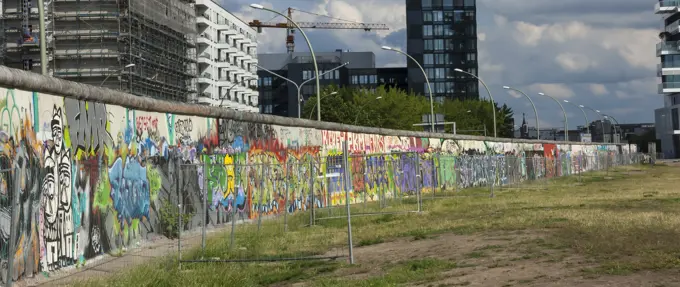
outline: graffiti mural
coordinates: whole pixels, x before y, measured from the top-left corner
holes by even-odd
[[[0,102],[0,256],[3,280],[11,260],[14,280],[75,265],[86,265],[88,260],[111,251],[124,250],[161,233],[160,211],[163,204],[176,204],[181,201],[194,216],[185,229],[197,228],[200,224],[221,225],[235,220],[290,213],[345,204],[347,195],[352,204],[431,191],[435,188],[454,191],[458,189],[493,184],[501,185],[519,181],[566,175],[598,168],[604,158],[636,149],[606,145],[518,143],[389,136],[245,122],[231,119],[219,119],[136,110],[132,108],[3,88],[5,96]],[[352,156],[344,163],[342,151],[345,140]]]

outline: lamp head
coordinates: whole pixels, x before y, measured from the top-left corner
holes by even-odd
[[[545,94],[541,92],[537,94],[540,94],[538,95],[545,96]]]
[[[569,103],[569,101],[567,100],[562,100],[566,103]]]
[[[391,47],[387,46],[382,46],[381,48],[384,50],[393,50]]]
[[[508,86],[503,86],[503,89],[510,89],[510,87]]]
[[[136,66],[136,64],[132,63],[127,65],[126,64],[125,68],[130,68]]]
[[[600,113],[600,110],[596,110],[597,113]]]
[[[335,95],[339,92],[335,91],[333,92],[332,92],[328,95]]]
[[[454,71],[459,72],[463,72],[463,70],[458,68],[457,68],[455,69],[454,70]]]
[[[250,4],[250,7],[254,9],[260,9],[260,10],[264,8],[264,6],[259,4]]]
[[[581,108],[585,108],[585,106],[581,105],[578,106]]]
[[[377,99],[376,100],[382,99],[384,97],[380,96],[375,98]]]

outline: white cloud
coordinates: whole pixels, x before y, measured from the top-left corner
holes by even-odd
[[[589,87],[590,92],[595,95],[598,96],[605,95],[609,94],[609,92],[605,85],[599,84],[590,84]]]
[[[536,93],[544,93],[558,99],[568,99],[574,97],[575,94],[573,90],[568,87],[564,84],[544,83],[536,83],[538,84],[533,84],[529,86],[530,90]]]
[[[586,55],[571,53],[561,53],[556,56],[555,60],[565,71],[570,72],[579,72],[587,70],[591,66],[597,65],[586,56]]]

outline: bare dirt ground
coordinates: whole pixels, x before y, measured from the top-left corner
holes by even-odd
[[[544,231],[521,231],[490,233],[482,235],[464,235],[444,234],[420,240],[402,239],[392,242],[357,248],[355,250],[356,261],[361,263],[360,267],[339,270],[335,276],[356,279],[364,279],[382,276],[386,265],[404,261],[429,258],[457,262],[455,268],[442,272],[439,281],[419,282],[408,286],[578,286],[585,287],[604,286],[657,287],[680,286],[680,271],[644,272],[627,275],[598,275],[588,272],[588,269],[598,267],[596,263],[573,253],[570,249],[551,246],[545,239],[550,230]],[[306,284],[295,284],[300,287]]]

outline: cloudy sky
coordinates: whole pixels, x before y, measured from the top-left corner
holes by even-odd
[[[520,123],[522,113],[526,113],[530,125],[534,120],[533,110],[526,99],[517,94],[510,94],[501,88],[504,84],[527,92],[536,103],[542,127],[557,127],[563,125],[561,111],[554,101],[536,94],[541,92],[600,110],[615,117],[622,123],[653,122],[653,110],[664,105],[661,96],[657,94],[656,66],[659,60],[654,54],[662,18],[653,13],[655,0],[577,0],[561,1],[539,0],[478,0],[479,75],[489,86],[497,102],[506,103],[515,110],[516,122]],[[368,32],[357,30],[307,30],[316,51],[332,51],[336,49],[349,49],[353,51],[374,51],[378,66],[404,66],[406,59],[397,54],[383,51],[379,47],[386,45],[406,49],[405,0],[263,0],[258,3],[282,12],[288,7],[354,21],[388,24],[390,31]],[[246,21],[256,19],[267,21],[274,17],[270,12],[254,10],[248,6],[253,0],[221,0],[226,8]],[[266,29],[259,36],[259,52],[285,52],[285,29]],[[584,123],[583,114],[576,107],[565,104],[571,129]],[[328,22],[333,20],[301,13],[294,13],[295,20]],[[296,51],[307,51],[304,40],[298,36]],[[588,113],[589,121],[595,119],[596,114]],[[485,98],[487,94],[481,89],[480,95]]]

